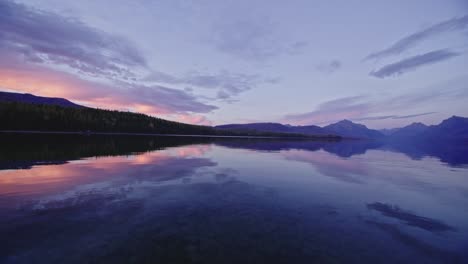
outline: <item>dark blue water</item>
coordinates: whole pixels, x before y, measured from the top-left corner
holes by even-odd
[[[466,146],[388,146],[374,142],[356,141],[333,142],[299,141],[128,137],[24,136],[2,136],[0,155],[0,262],[5,263],[468,263],[468,159]]]

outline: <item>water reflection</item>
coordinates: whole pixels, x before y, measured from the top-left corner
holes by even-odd
[[[438,220],[416,215],[410,212],[403,210],[397,206],[385,204],[385,203],[376,202],[374,203],[367,204],[367,207],[371,210],[375,210],[388,217],[394,218],[403,221],[408,225],[418,227],[425,230],[432,232],[455,231],[454,228]]]
[[[409,247],[414,249],[437,262],[444,263],[462,263],[465,261],[460,257],[454,256],[452,252],[434,246],[422,240],[420,240],[400,230],[397,224],[390,224],[369,220],[365,222],[369,224],[369,225],[374,226],[387,233],[393,238],[403,244]]]
[[[191,138],[62,136],[51,138],[43,135],[3,137],[0,153],[0,237],[9,239],[0,249],[0,263],[103,263],[153,262],[160,263],[389,263],[463,263],[468,255],[468,213],[465,208],[468,201],[468,175],[463,158],[452,158],[455,154],[428,154],[412,156],[381,143],[358,141],[336,142]]]
[[[0,182],[0,197],[28,200],[45,194],[49,195],[59,193],[59,199],[67,199],[70,203],[74,200],[82,200],[83,194],[91,191],[97,193],[108,193],[113,191],[120,192],[120,189],[128,189],[133,184],[144,182],[160,182],[179,179],[194,176],[197,169],[203,167],[216,166],[214,162],[207,158],[199,157],[207,148],[206,146],[179,147],[176,151],[150,152],[128,156],[85,158],[75,161],[66,161],[65,165],[47,166],[51,164],[41,162],[31,170],[8,170],[1,173]],[[38,202],[43,206],[55,203],[54,198],[47,198],[50,200]],[[81,196],[77,199],[69,198],[73,196]],[[8,205],[13,205],[9,200]],[[73,189],[73,193],[67,192]]]
[[[408,142],[360,140],[343,140],[339,142],[329,141],[288,140],[258,140],[240,140],[218,141],[216,144],[232,148],[245,148],[260,151],[277,151],[293,149],[312,151],[322,150],[340,157],[350,157],[363,154],[370,150],[385,150],[404,154],[413,159],[421,159],[425,157],[433,157],[437,158],[443,162],[453,166],[460,166],[468,164],[468,142],[432,142],[416,142],[412,143]]]
[[[170,147],[184,146],[198,144],[212,144],[232,148],[241,148],[259,151],[274,151],[293,150],[315,151],[322,150],[337,156],[347,158],[357,155],[361,155],[370,150],[385,150],[404,154],[412,159],[420,160],[426,157],[434,157],[445,163],[454,166],[461,166],[468,165],[468,144],[464,142],[418,142],[410,143],[406,142],[359,140],[326,141],[279,139],[246,139],[224,138],[186,137],[148,137],[114,136],[40,135],[14,135],[4,134],[0,139],[1,148],[0,153],[0,169],[27,169],[34,165],[55,164],[62,164],[72,160],[89,157],[110,156],[129,155],[164,149]]]
[[[311,152],[300,150],[291,150],[282,152],[282,154],[286,159],[308,163],[314,166],[321,174],[336,178],[336,179],[352,183],[363,183],[360,177],[368,175],[369,173],[367,165],[363,162],[356,160],[342,159],[335,157],[329,153],[322,151]]]
[[[35,165],[52,164],[63,164],[70,160],[76,160],[81,158],[138,154],[170,147],[182,146],[186,145],[206,143],[210,142],[210,138],[158,137],[142,137],[120,136],[88,136],[66,135],[12,135],[4,134],[0,139],[0,169],[28,169]]]

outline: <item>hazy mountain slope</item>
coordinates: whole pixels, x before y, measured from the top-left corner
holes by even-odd
[[[40,104],[53,105],[65,107],[83,108],[84,106],[79,105],[72,102],[66,99],[62,98],[56,98],[36,96],[31,94],[26,94],[6,92],[0,92],[0,102],[18,102],[23,103]]]
[[[440,124],[433,126],[428,127],[428,129],[422,133],[422,137],[430,139],[468,139],[468,118],[456,116],[453,116],[443,121]]]
[[[231,124],[216,126],[217,129],[241,130],[252,130],[269,132],[284,133],[293,133],[311,135],[325,135],[330,134],[329,132],[320,127],[312,125],[306,126],[297,126],[285,125],[278,123],[250,123],[248,124]]]
[[[386,128],[384,129],[377,130],[381,133],[386,136],[389,136],[393,134],[399,130],[400,129],[402,128],[392,128],[388,129]]]
[[[385,136],[377,130],[369,129],[365,125],[359,124],[354,123],[348,120],[343,120],[336,123],[323,127],[327,131],[340,136],[352,138],[358,138],[377,139],[382,138]]]
[[[314,125],[304,126],[299,126],[285,125],[278,123],[261,123],[239,124],[232,124],[217,126],[216,128],[220,129],[241,130],[252,130],[274,132],[291,133],[295,133],[311,135],[335,135],[352,138],[375,139],[384,137],[383,134],[376,130],[370,129],[363,125],[354,123],[348,120],[345,120],[326,126],[322,128]]]
[[[400,128],[389,136],[396,139],[401,138],[415,137],[428,130],[429,127],[424,124],[420,123],[413,123],[409,125],[401,128]]]

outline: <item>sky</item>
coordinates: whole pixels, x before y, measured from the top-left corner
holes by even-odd
[[[397,0],[393,1],[359,0],[342,1],[332,0],[300,0],[282,1],[260,0],[82,0],[0,0],[0,90],[33,94],[41,96],[62,97],[86,106],[144,113],[166,119],[196,124],[217,125],[229,123],[274,122],[296,125],[325,125],[346,119],[378,129],[405,126],[415,121],[434,125],[453,115],[468,116],[468,0]]]

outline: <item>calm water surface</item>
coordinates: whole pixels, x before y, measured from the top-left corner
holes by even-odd
[[[70,136],[2,136],[0,155],[0,263],[347,263],[468,263],[468,152],[465,145],[447,146],[401,146],[357,141],[331,142],[230,139]]]

